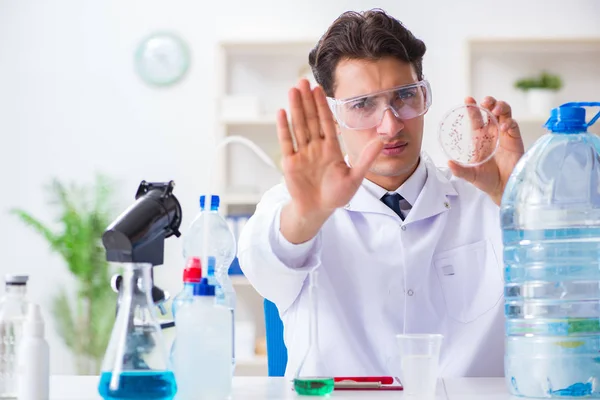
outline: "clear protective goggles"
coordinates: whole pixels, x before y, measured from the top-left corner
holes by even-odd
[[[424,114],[432,104],[431,88],[428,81],[423,80],[412,84],[400,86],[366,95],[344,99],[326,98],[331,110],[338,123],[345,128],[355,130],[361,130],[374,128],[382,122],[385,112],[389,109],[396,118],[403,120],[412,119]]]

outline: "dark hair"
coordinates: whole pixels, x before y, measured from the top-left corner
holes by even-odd
[[[335,69],[340,60],[347,59],[357,59],[376,60],[390,56],[406,62],[410,62],[414,67],[419,80],[423,79],[422,68],[422,59],[426,50],[424,42],[418,39],[396,19],[390,16],[381,9],[373,9],[361,13],[349,11],[342,14],[336,19],[309,54],[309,64],[317,82],[324,90],[328,96],[333,96]]]

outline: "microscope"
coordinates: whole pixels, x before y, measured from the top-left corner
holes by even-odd
[[[182,221],[182,211],[180,203],[173,194],[174,182],[151,182],[141,181],[135,196],[136,201],[128,208],[107,228],[102,237],[102,241],[105,248],[107,261],[121,263],[148,263],[153,267],[164,263],[164,240],[172,236],[180,237],[179,227]],[[160,310],[161,316],[167,313],[164,304],[169,298],[169,293],[154,285],[153,276],[151,271],[151,278],[152,282],[151,295],[154,305]],[[122,279],[121,275],[114,275],[111,280],[111,287],[119,294],[117,302],[117,314],[121,302],[122,294],[120,290]],[[174,327],[174,321],[160,322],[161,329]]]

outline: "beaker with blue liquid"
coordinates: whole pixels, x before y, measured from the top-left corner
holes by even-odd
[[[160,327],[155,314],[151,293],[152,284],[151,277],[151,264],[141,263],[123,264],[124,271],[120,290],[121,299],[109,344],[103,361],[98,390],[102,398],[113,400],[169,400],[173,399],[177,391],[177,387],[172,369],[169,362]]]

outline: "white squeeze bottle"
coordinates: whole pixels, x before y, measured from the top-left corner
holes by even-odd
[[[18,351],[17,376],[18,374],[18,400],[49,400],[49,347],[44,337],[44,323],[39,305],[30,303],[26,317],[23,325],[23,336]]]

